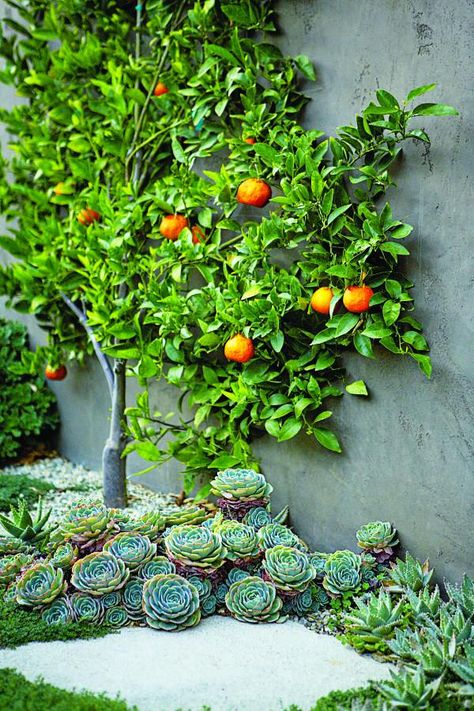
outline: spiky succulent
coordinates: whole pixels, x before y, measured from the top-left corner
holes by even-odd
[[[52,564],[65,570],[69,570],[77,559],[78,553],[78,548],[67,541],[56,548],[53,553],[49,556],[49,560]]]
[[[0,556],[9,555],[13,555],[17,553],[31,553],[34,551],[34,547],[23,541],[19,539],[12,536],[0,536]]]
[[[315,576],[315,571],[309,560],[308,555],[296,548],[279,545],[265,551],[265,557],[262,564],[266,574],[278,589],[280,591],[291,593],[301,592],[306,589]]]
[[[257,531],[263,526],[267,524],[272,523],[272,517],[267,508],[259,506],[250,509],[245,515],[243,519],[243,523],[249,526],[251,526]]]
[[[270,583],[256,576],[249,576],[232,584],[229,589],[225,597],[225,603],[228,610],[233,617],[243,622],[258,623],[264,623],[276,622],[279,620],[283,603],[277,594],[276,588]]]
[[[102,595],[122,588],[128,580],[130,573],[123,561],[109,552],[98,552],[92,553],[79,560],[73,565],[72,572],[71,581],[74,587],[83,592],[96,596]]]
[[[48,604],[65,592],[67,584],[64,580],[64,575],[62,569],[57,569],[50,563],[37,563],[26,570],[17,582],[16,587],[17,592],[16,597],[18,604],[33,607]]]
[[[403,669],[395,673],[390,669],[391,680],[386,682],[382,682],[379,686],[383,696],[387,699],[392,708],[403,708],[415,711],[418,709],[424,709],[428,707],[429,703],[436,695],[442,679],[442,676],[430,683],[426,683],[426,679],[423,673],[419,668],[415,673]]]
[[[426,614],[431,618],[437,620],[441,606],[441,600],[439,587],[436,585],[432,592],[426,587],[416,593],[409,589],[407,589],[405,594],[411,609],[414,615],[415,621],[422,624]]]
[[[323,586],[332,596],[339,596],[348,591],[355,591],[359,586],[361,582],[361,557],[348,550],[341,550],[329,555],[325,564],[325,574],[323,580]]]
[[[257,533],[259,547],[264,550],[280,545],[298,548],[301,550],[306,550],[307,548],[306,544],[293,532],[285,525],[273,522],[262,526]]]
[[[371,553],[379,564],[391,559],[394,554],[393,548],[398,544],[397,533],[396,529],[388,522],[377,521],[368,523],[362,526],[357,530],[356,535],[358,546],[367,552]]]
[[[62,536],[81,548],[93,550],[101,546],[114,524],[109,511],[100,501],[91,501],[79,500],[72,505],[61,522]]]
[[[227,469],[218,473],[211,483],[211,489],[214,494],[224,499],[241,502],[245,501],[266,500],[274,488],[267,482],[262,474],[250,469]]]
[[[119,628],[124,626],[128,624],[130,620],[127,611],[122,607],[110,607],[105,610],[104,623],[112,627]]]
[[[446,590],[450,603],[460,608],[466,616],[474,615],[474,579],[466,575],[464,575],[461,585],[457,585],[446,582],[445,585]]]
[[[103,605],[104,610],[110,607],[115,607],[119,606],[122,600],[122,592],[124,588],[120,590],[114,591],[101,596],[97,598]]]
[[[0,586],[6,586],[16,578],[19,573],[34,562],[34,556],[23,553],[18,553],[16,554],[0,558]]]
[[[160,512],[165,520],[165,525],[168,527],[177,525],[192,524],[201,524],[208,516],[207,510],[197,505],[185,505],[181,506],[171,505],[161,509]]]
[[[130,620],[137,621],[144,621],[144,615],[142,605],[144,581],[138,579],[134,579],[127,582],[123,589],[123,606],[127,613]]]
[[[70,595],[69,602],[74,620],[80,622],[87,622],[95,624],[99,624],[103,621],[104,613],[104,606],[101,598],[82,592],[77,592]]]
[[[173,527],[165,539],[165,544],[168,555],[175,561],[183,565],[201,569],[209,572],[217,569],[224,563],[226,550],[223,545],[221,536],[208,528],[203,526],[182,525]]]
[[[164,556],[155,556],[155,557],[141,566],[137,571],[138,578],[144,581],[153,577],[158,574],[168,574],[176,572],[176,565]]]
[[[42,611],[41,617],[48,625],[65,624],[72,622],[73,618],[73,614],[69,602],[68,598],[66,596],[57,598]]]
[[[115,519],[116,524],[121,532],[134,532],[148,537],[151,541],[155,541],[160,538],[160,535],[166,526],[166,520],[160,511],[151,511],[145,513],[139,517],[128,517],[127,520],[119,520]]]
[[[450,686],[458,696],[466,697],[467,703],[470,703],[474,697],[474,644],[464,645],[463,654],[459,655],[457,659],[448,661],[448,666],[451,672],[455,675],[456,679]],[[467,705],[465,708],[469,708]]]
[[[395,633],[395,628],[403,622],[402,599],[395,606],[388,592],[381,590],[378,595],[371,595],[367,601],[355,598],[356,607],[344,616],[343,623],[349,640],[352,646],[363,651],[382,651],[385,646],[385,641],[392,638]]]
[[[423,588],[429,585],[433,572],[429,567],[429,561],[427,560],[422,564],[408,553],[406,553],[405,561],[399,560],[395,566],[390,571],[391,590],[394,592],[403,592],[407,589],[417,592]]]
[[[10,517],[0,513],[0,524],[7,533],[14,538],[19,540],[26,544],[41,548],[46,545],[52,532],[56,527],[56,525],[47,527],[47,523],[51,514],[51,508],[43,513],[42,500],[40,499],[38,505],[36,516],[32,515],[28,508],[28,504],[24,500],[20,501],[17,508],[11,505],[11,510]]]
[[[156,576],[145,582],[143,590],[143,607],[146,617],[146,623],[152,628],[170,631],[175,631],[191,627],[199,623],[201,616],[199,593],[195,586],[183,577],[175,574],[167,574]]]
[[[259,555],[259,550],[256,533],[253,527],[236,521],[228,520],[222,523],[218,530],[221,536],[223,544],[226,550],[225,555],[227,559],[234,561],[240,559],[245,559],[254,558]]]
[[[156,543],[151,543],[150,539],[146,536],[130,532],[122,532],[107,541],[104,545],[103,550],[111,553],[123,561],[131,571],[135,570],[150,560],[156,555],[157,547]]]

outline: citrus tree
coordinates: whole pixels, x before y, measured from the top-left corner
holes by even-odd
[[[306,100],[297,87],[301,78],[314,79],[314,71],[307,57],[286,58],[267,38],[274,29],[270,3],[147,1],[146,6],[81,0],[50,2],[32,0],[19,7],[20,21],[8,21],[0,51],[7,63],[0,79],[15,86],[26,102],[0,114],[13,137],[14,158],[5,161],[0,195],[5,214],[15,222],[0,242],[17,260],[1,272],[1,286],[15,307],[33,312],[48,331],[53,354],[79,360],[93,351],[101,364],[111,393],[111,429],[103,459],[105,499],[110,506],[125,502],[125,455],[134,449],[154,466],[173,456],[185,465],[185,490],[190,490],[198,473],[239,463],[257,466],[251,451],[251,438],[265,432],[283,442],[305,431],[330,451],[341,451],[337,435],[325,425],[331,415],[326,399],[341,395],[342,353],[348,347],[371,359],[379,346],[414,359],[429,377],[431,366],[421,325],[413,316],[412,283],[403,275],[399,261],[408,251],[403,242],[412,228],[394,217],[383,195],[391,184],[390,169],[406,140],[429,141],[419,117],[454,114],[452,106],[414,102],[435,85],[416,88],[401,102],[383,89],[354,122],[329,139],[318,130],[302,130],[297,117]],[[181,389],[179,408],[191,418],[153,411],[149,404],[148,385],[161,378]],[[125,374],[138,378],[144,390],[125,414]],[[366,385],[358,380],[345,388],[354,394],[366,394]]]

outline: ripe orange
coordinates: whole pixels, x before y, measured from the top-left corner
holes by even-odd
[[[343,303],[347,310],[353,313],[362,313],[369,310],[369,302],[374,293],[370,287],[364,285],[362,286],[357,286],[353,285],[347,287],[344,293],[343,299]]]
[[[250,178],[241,183],[237,191],[237,201],[243,204],[259,207],[264,207],[269,201],[272,195],[271,187],[263,180],[254,178]]]
[[[169,90],[165,84],[161,82],[158,82],[155,87],[153,92],[154,96],[158,97],[165,94],[169,92]]]
[[[191,230],[192,234],[192,244],[197,244],[204,240],[205,235],[200,226],[196,225],[194,226],[193,226]]]
[[[332,289],[329,287],[320,287],[312,295],[310,303],[313,310],[321,314],[329,314],[330,310],[330,304],[334,294]]]
[[[256,139],[253,137],[246,137],[243,139],[245,143],[252,145],[256,143]]]
[[[244,363],[250,360],[254,356],[255,350],[252,339],[246,337],[242,334],[238,333],[227,341],[225,345],[224,352],[225,356],[228,360],[240,363]]]
[[[174,241],[178,238],[182,230],[188,227],[189,223],[185,215],[175,214],[173,215],[167,215],[163,217],[159,228],[161,235],[167,239]]]
[[[100,214],[94,210],[88,207],[81,209],[78,214],[77,218],[80,223],[85,226],[88,226],[100,219]]]
[[[45,369],[45,375],[47,379],[54,381],[60,381],[65,379],[67,372],[66,366],[62,365],[57,368],[47,365]]]

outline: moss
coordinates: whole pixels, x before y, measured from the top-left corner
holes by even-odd
[[[9,511],[11,505],[16,505],[21,497],[30,505],[34,504],[40,496],[55,488],[52,484],[23,475],[9,474],[0,474],[0,511]]]

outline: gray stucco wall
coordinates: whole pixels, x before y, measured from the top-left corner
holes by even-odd
[[[390,520],[398,527],[404,545],[421,558],[429,556],[440,576],[459,577],[464,571],[474,573],[472,549],[474,489],[473,482],[473,376],[472,261],[472,222],[470,211],[474,196],[472,184],[474,99],[472,89],[474,82],[471,43],[474,27],[474,4],[472,0],[289,0],[278,3],[281,30],[280,45],[291,54],[310,54],[318,70],[318,83],[307,88],[313,100],[305,112],[304,125],[332,132],[336,126],[349,122],[380,86],[402,97],[416,85],[439,82],[432,99],[456,105],[462,114],[458,118],[424,120],[432,139],[433,147],[407,146],[397,175],[398,187],[389,194],[396,215],[415,226],[407,272],[416,284],[417,311],[431,343],[434,368],[432,381],[425,381],[415,364],[383,352],[375,363],[354,355],[346,359],[349,375],[367,380],[370,399],[345,397],[334,405],[335,423],[343,440],[344,452],[340,457],[321,450],[305,437],[279,445],[265,437],[255,444],[266,474],[275,487],[274,509],[289,503],[293,521],[302,536],[320,550],[354,546],[353,531],[366,520]],[[107,392],[94,362],[84,374],[71,369],[71,377],[55,387],[63,419],[59,445],[65,456],[93,467],[99,466],[101,447],[107,431]],[[178,488],[175,462],[143,480],[157,488]],[[168,389],[157,393],[164,411],[173,409],[173,392]],[[131,473],[142,466],[136,459],[130,460]],[[1,103],[12,98],[0,94]]]

